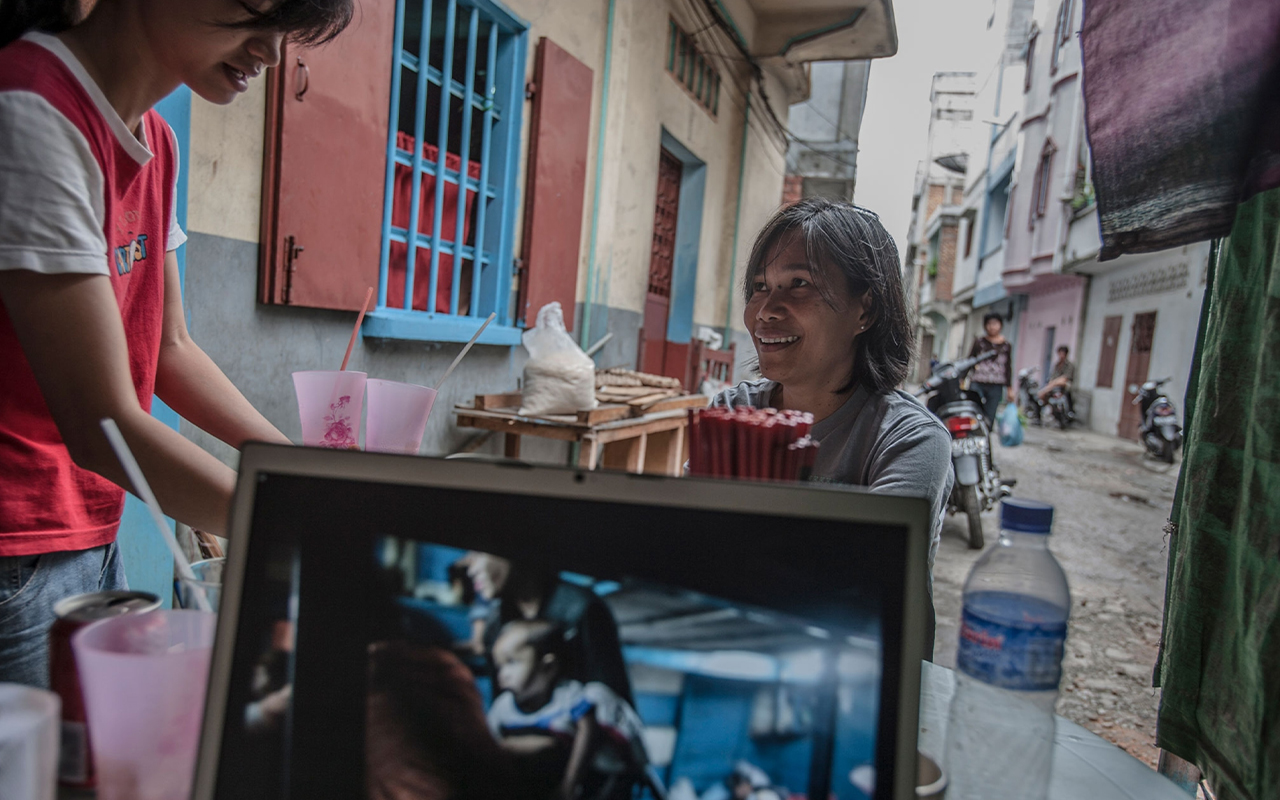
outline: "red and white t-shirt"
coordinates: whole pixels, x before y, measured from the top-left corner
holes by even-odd
[[[178,166],[176,143],[171,130],[154,109],[145,115],[136,134],[129,130],[74,55],[55,37],[34,32],[0,50],[0,270],[21,269],[47,274],[107,275],[115,293],[128,343],[131,375],[142,409],[151,409],[162,327],[165,255],[187,239],[176,223],[174,200]],[[16,335],[7,310],[0,304],[0,529],[0,557],[85,549],[109,543],[115,538],[124,503],[124,491],[99,475],[76,467],[68,453]]]

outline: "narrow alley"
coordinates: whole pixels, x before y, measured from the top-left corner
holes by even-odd
[[[1054,504],[1056,512],[1051,548],[1067,574],[1073,602],[1058,712],[1154,767],[1156,763],[1155,724],[1159,694],[1150,684],[1161,629],[1167,549],[1164,527],[1176,485],[1177,469],[1145,458],[1138,443],[1086,431],[1028,427],[1025,442],[1017,448],[997,448],[996,459],[1004,476],[1017,479],[1014,495]],[[981,551],[968,549],[964,517],[957,515],[946,520],[934,570],[937,625],[935,661],[943,666],[954,667],[963,582]],[[998,509],[983,515],[988,548],[998,535]]]

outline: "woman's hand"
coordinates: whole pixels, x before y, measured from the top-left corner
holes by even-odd
[[[163,329],[156,376],[156,394],[185,419],[229,445],[238,449],[247,441],[261,441],[288,444],[292,443],[256,410],[210,358],[190,337],[183,310],[176,253],[168,252],[165,261],[165,301]]]
[[[1009,386],[1006,393],[1008,402],[1012,403],[1016,401],[1017,392],[1016,388],[1012,386]]]

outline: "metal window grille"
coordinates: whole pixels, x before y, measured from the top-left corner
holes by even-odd
[[[674,20],[669,19],[669,43],[667,63],[667,70],[712,117],[718,116],[718,110],[721,79],[718,72],[698,49],[692,36],[685,32]]]
[[[492,311],[498,313],[497,327],[512,326],[511,308],[513,227],[517,204],[516,181],[525,68],[527,25],[493,0],[397,0],[394,32],[393,65],[377,309],[380,314],[429,334],[408,337],[459,341]],[[388,297],[388,286],[394,283],[396,296]]]

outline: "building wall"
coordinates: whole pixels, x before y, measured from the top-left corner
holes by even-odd
[[[1135,315],[1154,311],[1158,314],[1147,378],[1173,377],[1164,388],[1177,405],[1180,415],[1185,414],[1184,398],[1192,364],[1208,265],[1209,243],[1205,242],[1176,249],[1118,259],[1121,266],[1093,278],[1089,293],[1087,317],[1081,347],[1079,386],[1091,395],[1089,423],[1092,429],[1105,434],[1116,435],[1126,393],[1125,378]],[[1112,316],[1122,316],[1111,388],[1097,388],[1097,372],[1101,354],[1104,320]],[[1186,282],[1154,291],[1134,293],[1131,287],[1170,269],[1179,270],[1185,266]]]
[[[1070,349],[1070,359],[1079,366],[1080,362],[1077,344],[1087,280],[1079,276],[1060,276],[1054,287],[1043,292],[1029,296],[1025,310],[1019,316],[1017,344],[1015,351],[1015,373],[1026,367],[1039,367],[1038,380],[1043,386],[1045,338],[1048,328],[1054,327],[1053,349],[1065,343]]]
[[[608,330],[616,334],[597,359],[601,365],[634,364],[648,272],[660,142],[664,129],[706,164],[693,323],[724,326],[731,270],[737,282],[755,233],[780,204],[784,151],[755,96],[747,143],[737,252],[732,252],[745,102],[733,87],[746,81],[723,72],[719,114],[712,118],[665,70],[670,14],[689,30],[698,30],[683,3],[617,0],[595,263],[598,271],[593,298],[586,298],[590,232],[604,68],[605,32],[609,0],[504,0],[509,10],[529,21],[529,76],[539,37],[549,37],[593,70],[595,80],[578,279],[579,315],[584,302],[593,302],[592,340]],[[186,288],[192,334],[249,399],[288,436],[300,438],[290,373],[295,370],[337,368],[355,320],[352,313],[260,305],[256,296],[265,114],[265,82],[256,80],[244,97],[223,108],[193,99]],[[477,432],[454,428],[451,407],[479,393],[514,390],[521,378],[525,354],[522,347],[476,346],[437,400],[422,450],[433,455],[451,452]],[[418,383],[433,382],[458,352],[459,345],[361,339],[352,354],[351,367],[379,377]],[[526,439],[524,456],[536,460],[563,460],[565,445]],[[183,432],[232,464],[235,452],[183,422]],[[755,27],[750,8],[741,0],[730,0],[726,6],[748,38]],[[523,197],[529,120],[526,111],[518,191]],[[735,300],[731,324],[741,330],[741,300]],[[769,87],[772,98],[786,95],[775,81]],[[775,112],[786,122],[786,107]]]

